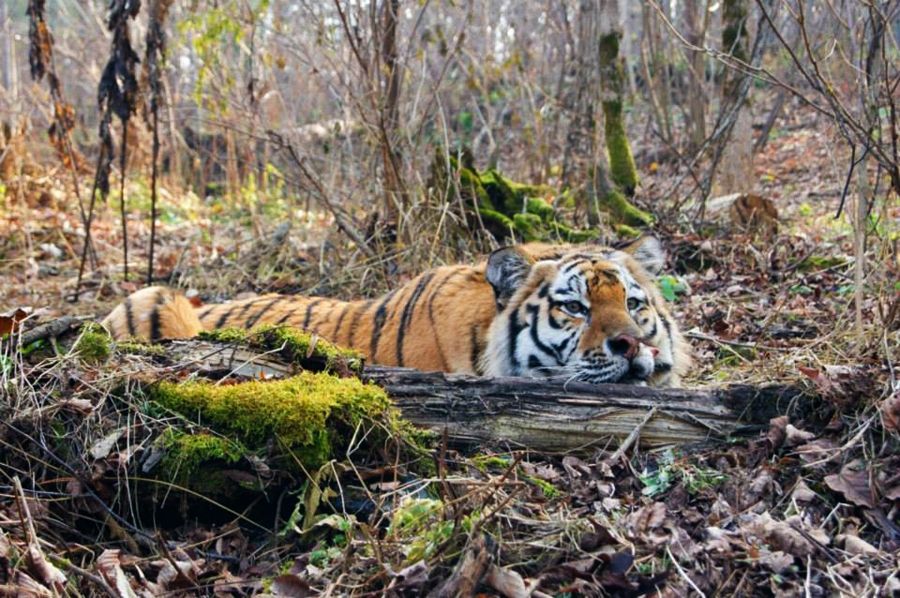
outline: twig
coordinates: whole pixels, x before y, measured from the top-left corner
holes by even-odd
[[[21,346],[27,346],[36,341],[57,337],[80,325],[90,318],[82,317],[65,316],[38,326],[22,333],[20,337]]]
[[[653,406],[643,420],[639,423],[608,460],[608,462],[613,463],[619,461],[630,448],[635,443],[644,427],[657,412],[659,407]]]
[[[129,276],[128,267],[128,243],[127,224],[125,204],[125,190],[128,126],[130,119],[126,116],[122,121],[122,145],[120,153],[120,211],[122,234],[123,238],[124,280],[128,281]]]
[[[679,564],[677,560],[672,553],[670,548],[667,545],[666,551],[671,561],[682,578],[698,593],[701,598],[706,598],[706,596],[693,581]]]

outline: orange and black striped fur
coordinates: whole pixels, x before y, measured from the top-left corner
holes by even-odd
[[[658,241],[650,236],[621,251],[599,246],[524,245],[497,250],[482,264],[445,266],[427,271],[377,300],[347,302],[319,297],[271,295],[196,308],[176,291],[154,286],[132,294],[103,321],[115,338],[189,338],[204,330],[232,327],[250,328],[263,323],[286,324],[311,331],[341,346],[353,347],[365,354],[369,362],[428,370],[493,375],[561,375],[592,382],[645,382],[660,385],[676,385],[691,361],[685,344],[652,279],[664,260]]]

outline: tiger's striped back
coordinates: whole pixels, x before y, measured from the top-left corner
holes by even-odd
[[[495,312],[492,289],[485,279],[483,266],[444,266],[428,271],[378,299],[347,302],[328,298],[279,295],[275,294],[195,308],[183,297],[164,287],[150,287],[132,295],[112,312],[103,322],[116,338],[139,337],[155,341],[164,338],[189,338],[201,331],[232,327],[248,329],[260,324],[286,324],[312,332],[338,345],[353,348],[363,353],[370,362],[425,370],[479,373],[480,356],[487,343],[487,333]]]

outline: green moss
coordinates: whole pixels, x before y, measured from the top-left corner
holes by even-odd
[[[551,483],[545,480],[531,476],[523,475],[522,477],[539,488],[540,488],[543,494],[546,498],[551,499],[561,496],[561,492]]]
[[[215,463],[223,463],[227,465],[236,465],[249,452],[241,443],[205,432],[191,434],[174,429],[168,429],[160,438],[160,444],[166,452],[160,464],[162,476],[178,485],[189,487],[195,491],[210,495],[223,494],[231,485],[220,468],[209,466]]]
[[[99,364],[105,362],[111,354],[112,350],[112,340],[109,334],[101,325],[94,323],[88,323],[82,327],[81,334],[73,347],[81,361],[88,364]]]
[[[557,222],[553,225],[558,238],[563,241],[569,243],[584,243],[596,239],[599,235],[599,231],[590,229],[577,230],[564,225]]]
[[[431,499],[409,498],[402,503],[393,513],[388,531],[389,536],[400,544],[403,548],[407,563],[413,563],[432,556],[438,548],[450,538],[454,529],[454,522],[443,517],[444,506],[441,501]]]
[[[124,354],[140,355],[152,357],[161,357],[166,355],[165,347],[159,345],[155,345],[132,341],[118,341],[115,345],[117,351]]]
[[[346,447],[353,430],[361,423],[380,421],[389,433],[403,434],[403,425],[383,389],[371,384],[366,384],[355,378],[340,378],[324,373],[303,372],[297,376],[277,381],[252,381],[229,385],[219,385],[204,381],[191,381],[178,383],[160,382],[152,392],[152,398],[164,407],[190,418],[196,417],[205,424],[220,432],[236,435],[240,442],[249,447],[261,447],[274,437],[306,469],[316,468]]]
[[[722,17],[723,25],[722,33],[723,51],[743,61],[747,60],[746,46],[747,30],[746,26],[747,12],[744,0],[724,0]]]
[[[307,369],[324,370],[344,374],[361,372],[364,364],[364,359],[361,353],[351,349],[344,349],[315,335],[287,325],[263,324],[249,331],[236,328],[228,328],[202,332],[199,336],[201,339],[238,344],[265,351],[277,351],[283,359]]]
[[[637,170],[626,134],[621,100],[603,101],[605,137],[610,166],[610,174],[612,181],[629,195],[633,195],[638,183]]]
[[[518,213],[513,216],[514,227],[520,239],[525,242],[538,241],[545,238],[546,233],[543,229],[543,223],[540,217],[534,214],[528,213]]]
[[[520,183],[507,179],[505,179],[509,187],[517,196],[527,198],[538,198],[542,199],[557,195],[557,191],[548,185],[536,184]]]
[[[822,256],[810,255],[802,260],[802,261],[798,267],[799,270],[803,271],[818,270],[831,268],[844,265],[848,263],[848,258],[841,256]]]
[[[459,178],[460,192],[464,199],[466,199],[466,205],[473,203],[480,209],[494,209],[496,207],[478,175],[471,169],[463,167],[457,170]]]
[[[609,160],[610,180],[628,196],[633,195],[638,183],[637,170],[626,134],[623,111],[624,77],[622,62],[619,57],[619,47],[620,35],[618,31],[612,31],[599,37],[599,63],[603,92],[602,106],[604,114],[605,139]]]
[[[600,36],[599,43],[599,59],[601,65],[608,65],[615,62],[618,58],[619,50],[619,33],[615,30],[611,32]]]
[[[219,328],[211,331],[203,331],[199,333],[198,338],[206,340],[229,343],[246,344],[248,339],[249,334],[246,330],[238,328]]]
[[[558,194],[549,186],[518,183],[509,179],[492,167],[481,173],[475,169],[471,156],[465,155],[459,160],[452,156],[448,157],[438,149],[434,159],[429,186],[445,201],[451,200],[458,191],[466,208],[477,211],[478,218],[470,212],[469,227],[481,225],[498,240],[514,239],[520,241],[573,241],[590,239],[597,236],[597,231],[577,231],[560,222],[552,205],[547,198]],[[451,173],[447,173],[448,165]]]
[[[507,179],[494,169],[491,168],[482,173],[479,177],[482,185],[488,194],[494,207],[506,215],[511,215],[522,211],[523,203],[523,196],[516,194],[509,183]]]
[[[555,213],[553,207],[543,199],[533,197],[526,200],[526,212],[536,215],[545,223],[549,223],[555,221]]]
[[[637,238],[642,234],[641,231],[626,224],[618,224],[613,227],[618,236],[625,238]]]
[[[498,239],[507,238],[514,229],[514,224],[512,219],[497,211],[490,209],[478,208],[478,214],[486,230],[487,230]]]
[[[652,215],[637,208],[630,203],[620,191],[611,191],[599,199],[599,204],[609,212],[615,222],[632,226],[647,226],[653,223],[653,217]]]
[[[485,472],[491,468],[504,470],[508,468],[512,462],[511,458],[507,456],[487,455],[478,455],[472,458],[472,462],[480,471]]]

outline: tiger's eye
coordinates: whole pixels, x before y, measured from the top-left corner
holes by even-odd
[[[627,301],[627,308],[632,311],[637,310],[641,305],[641,301],[635,298],[629,298]]]
[[[587,308],[581,303],[577,301],[570,301],[563,304],[563,309],[573,315],[582,315],[587,312]]]

